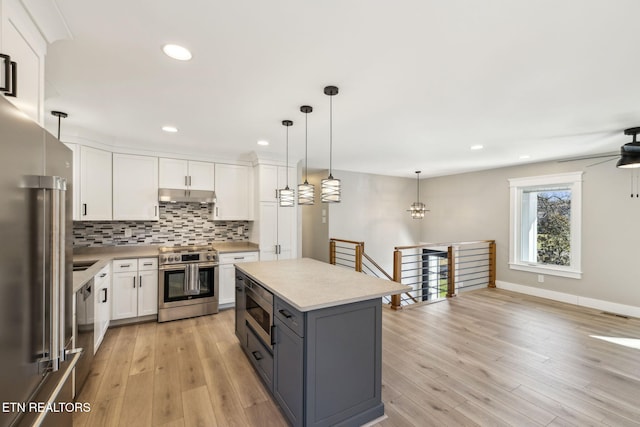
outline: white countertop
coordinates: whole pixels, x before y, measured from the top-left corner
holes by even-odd
[[[312,259],[306,258],[286,260],[255,262],[236,264],[237,269],[249,275],[275,295],[287,302],[297,309],[303,312],[378,298],[387,295],[397,294],[407,291],[408,287],[392,281],[377,278],[358,272]]]

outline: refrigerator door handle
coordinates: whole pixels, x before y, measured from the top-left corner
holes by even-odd
[[[44,297],[44,304],[49,306],[49,318],[44,320],[48,323],[49,346],[41,361],[47,364],[50,371],[59,371],[60,363],[65,360],[64,342],[65,320],[64,314],[65,310],[65,248],[66,244],[65,235],[65,205],[66,179],[55,176],[28,176],[26,180],[26,187],[44,191],[45,199],[50,199],[49,208],[45,215],[49,219],[51,239],[47,257],[50,265],[48,277],[49,282],[45,284],[47,290]],[[49,298],[46,302],[47,293]]]
[[[0,60],[1,58],[4,62],[4,84],[0,87],[0,91],[4,92],[8,92],[10,89],[11,64],[11,59],[9,55],[4,54],[0,54]]]
[[[11,76],[11,91],[5,93],[5,96],[10,97],[16,97],[17,95],[17,63],[13,61],[10,62]]]

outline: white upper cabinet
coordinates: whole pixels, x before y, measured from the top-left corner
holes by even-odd
[[[266,165],[258,165],[259,201],[264,202],[278,202],[278,195],[277,190],[285,188],[287,184],[287,168],[282,166]],[[288,182],[289,188],[297,190],[296,173],[296,168],[288,168]]]
[[[164,158],[159,158],[159,187],[170,189],[199,190],[214,191],[215,185],[215,164],[213,163]]]
[[[81,146],[80,151],[80,204],[79,208],[80,214],[79,220],[112,220],[112,153],[105,151],[85,146]]]
[[[158,157],[113,153],[113,220],[158,220]]]
[[[44,61],[46,53],[46,42],[19,0],[2,0],[0,4],[0,27],[1,31],[0,42],[0,53],[9,56],[10,71],[9,76],[5,75],[5,64],[6,58],[0,57],[0,87],[8,86],[8,90],[5,94],[12,94],[16,95],[5,97],[29,117],[42,126],[44,126]]]
[[[251,183],[251,168],[239,165],[220,164],[216,164],[215,172],[216,192],[216,202],[215,206],[214,219],[219,220],[250,220],[252,217],[252,207],[253,193]]]
[[[214,191],[215,187],[215,164],[213,163],[193,161],[188,161],[189,171],[189,190],[199,190]]]

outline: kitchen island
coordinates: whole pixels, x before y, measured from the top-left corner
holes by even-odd
[[[384,415],[384,406],[381,400],[381,325],[382,307],[381,296],[406,292],[406,286],[314,260],[305,258],[289,260],[245,263],[236,265],[236,333],[247,356],[281,408],[290,423],[295,426],[361,426]]]

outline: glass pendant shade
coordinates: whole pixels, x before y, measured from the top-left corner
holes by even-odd
[[[279,205],[282,207],[293,207],[295,204],[295,190],[291,189],[287,186],[283,189],[279,190],[280,200]]]
[[[414,219],[423,219],[425,215],[426,209],[426,207],[424,203],[418,202],[414,202],[410,207],[409,212],[411,213],[411,217]]]
[[[321,201],[325,203],[339,203],[341,200],[341,183],[339,179],[335,179],[331,174],[329,177],[321,181]]]
[[[306,180],[303,184],[298,184],[298,205],[313,205],[315,201],[315,188],[313,184],[309,184]]]

